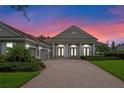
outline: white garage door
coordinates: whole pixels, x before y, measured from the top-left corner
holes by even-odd
[[[44,60],[48,59],[48,54],[49,56],[48,52],[49,54],[48,50],[41,49],[41,59]]]

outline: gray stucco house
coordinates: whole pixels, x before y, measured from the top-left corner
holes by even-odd
[[[19,30],[14,28],[14,27],[8,25],[2,22],[0,22],[0,54],[3,54],[7,52],[7,48],[9,47],[11,48],[15,45],[19,45],[24,46],[28,49],[30,50],[32,56],[33,56],[39,59],[48,59],[50,56],[50,49],[51,49],[49,45],[45,42],[44,41],[40,41],[35,37],[31,35],[25,33]]]
[[[91,35],[84,31],[78,27],[74,25],[70,27],[64,31],[60,33],[52,38],[49,39],[45,41],[42,41],[31,35],[25,33],[17,29],[2,22],[0,22],[0,54],[2,54],[6,53],[8,47],[12,48],[15,45],[20,45],[24,46],[28,49],[30,50],[32,56],[33,56],[40,59],[49,59],[50,57],[53,58],[80,58],[81,55],[86,56],[91,56],[95,55],[95,52],[97,43],[97,39]]]
[[[61,57],[70,58],[79,58],[81,55],[86,56],[91,56],[95,55],[95,51],[97,42],[97,39],[89,34],[78,27],[74,25],[70,27],[64,31],[60,33],[54,37],[46,41],[51,45],[52,48],[51,53],[52,53],[52,57],[55,58]]]

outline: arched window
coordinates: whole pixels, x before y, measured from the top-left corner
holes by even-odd
[[[86,56],[90,56],[90,45],[86,44],[82,46],[83,48],[83,55]]]
[[[58,44],[60,45],[57,45],[57,47],[66,47],[62,44]]]
[[[72,45],[69,47],[77,47],[77,45]]]
[[[64,57],[65,50],[65,46],[63,44],[59,44],[58,46],[57,44],[57,55],[60,57]]]
[[[90,47],[90,45],[86,44],[84,45],[82,46],[84,47]]]
[[[73,56],[77,56],[77,45],[73,45],[75,44],[71,45],[70,46],[70,55]]]

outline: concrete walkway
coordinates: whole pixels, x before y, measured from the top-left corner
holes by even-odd
[[[30,87],[35,88],[77,88],[92,87],[90,88],[97,87],[95,88],[101,87],[99,88],[108,87],[124,87],[124,82],[117,78],[106,72],[94,65],[86,61],[81,60],[63,59],[56,59],[52,60],[48,60],[44,62],[47,66],[47,69],[45,71],[41,72],[41,74],[32,80],[27,83],[21,87],[29,88],[27,87],[32,88]]]

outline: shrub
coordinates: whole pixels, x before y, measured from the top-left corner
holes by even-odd
[[[41,69],[45,68],[45,65],[41,62],[29,62],[31,63],[27,62],[24,63],[20,62],[1,62],[0,65],[0,72],[25,72],[38,71]]]
[[[0,58],[0,72],[13,72],[17,71],[24,72],[37,71],[41,69],[46,68],[45,64],[41,62],[42,61],[35,58],[31,57],[31,55],[28,49],[25,49],[25,47],[19,46],[14,46],[13,48],[9,48],[6,54],[5,55],[1,55]]]
[[[9,62],[31,62],[32,61],[30,52],[29,51],[29,50],[22,46],[15,46],[12,48],[8,48],[6,55],[6,60]]]
[[[85,56],[80,56],[80,59],[82,59],[86,60],[88,58]]]
[[[91,61],[95,61],[100,60],[101,61],[106,59],[102,56],[90,56],[90,58],[89,56],[87,60]]]
[[[42,63],[40,59],[34,58],[31,60],[34,62],[39,62],[41,67],[42,68],[46,68],[46,66],[43,62]]]
[[[111,60],[121,60],[117,57],[110,57],[98,56],[92,56],[94,57],[90,57],[86,60],[93,61],[98,61]]]
[[[4,55],[0,55],[0,62],[6,62],[7,60],[6,61],[6,56]]]
[[[124,53],[122,52],[108,52],[110,53],[106,53],[105,56],[108,57],[118,57],[122,59],[124,59]]]
[[[98,45],[96,48],[96,52],[101,55],[105,55],[103,54],[110,51],[110,47],[109,49],[108,45],[102,44],[104,45]]]
[[[121,58],[115,57],[111,57],[99,56],[88,56],[86,57],[82,57],[86,60],[91,61],[98,61],[111,60],[119,60]]]

